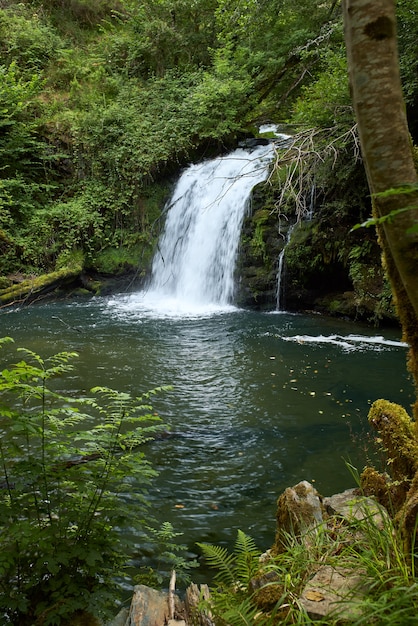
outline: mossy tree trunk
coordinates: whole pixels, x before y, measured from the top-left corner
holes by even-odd
[[[373,202],[374,217],[378,219],[408,207],[394,216],[378,223],[379,240],[383,250],[386,269],[390,280],[405,338],[410,346],[409,364],[418,392],[418,231],[412,228],[418,224],[418,188],[411,193],[395,193],[382,197],[377,194],[406,185],[413,189],[418,180],[413,160],[412,146],[407,123],[400,79],[397,46],[395,6],[394,0],[344,0],[345,35],[349,68],[352,98],[357,120],[361,146]],[[418,418],[418,401],[413,412]]]
[[[376,429],[388,459],[388,470],[391,474],[390,478],[367,467],[362,476],[362,486],[366,493],[372,493],[391,506],[398,525],[404,537],[406,553],[412,554],[416,543],[416,521],[418,510],[418,263],[418,179],[413,160],[412,145],[408,129],[400,78],[397,48],[395,0],[343,0],[345,33],[353,104],[357,119],[361,146],[384,260],[394,296],[405,339],[410,345],[409,367],[414,377],[417,394],[414,406],[415,424],[402,408],[384,400],[376,400],[369,414],[369,421]],[[391,194],[379,195],[389,190],[396,190]],[[410,188],[408,193],[401,189]]]

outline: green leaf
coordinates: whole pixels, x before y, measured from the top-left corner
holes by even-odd
[[[387,222],[391,222],[398,215],[405,212],[418,209],[414,206],[409,206],[400,209],[394,210],[383,216],[375,218],[371,217],[363,223],[354,225],[349,232],[352,232],[360,228],[366,228]],[[411,228],[415,229],[415,225]]]

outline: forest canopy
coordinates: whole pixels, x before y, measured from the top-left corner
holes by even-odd
[[[260,123],[276,122],[291,133],[319,128],[322,145],[344,135],[355,123],[349,92],[340,2],[328,0],[322,3],[254,0],[166,0],[137,2],[130,0],[57,0],[16,2],[5,0],[0,4],[0,104],[2,111],[0,142],[1,163],[0,184],[0,278],[4,287],[17,275],[41,274],[71,268],[114,274],[135,267],[145,272],[158,234],[159,218],[173,178],[186,163],[227,150],[243,138],[257,135]],[[294,266],[294,283],[300,282],[300,266],[320,264],[336,257],[337,250],[325,250],[321,234],[332,217],[343,213],[345,230],[370,214],[362,163],[357,163],[348,134],[338,147],[338,160],[316,170],[318,220],[306,246],[288,259]],[[403,0],[398,3],[399,38],[402,78],[411,131],[417,133],[416,116],[418,74],[415,44],[418,34],[417,9],[414,0]],[[357,235],[337,253],[353,284],[363,279],[357,263],[377,250],[369,235]]]

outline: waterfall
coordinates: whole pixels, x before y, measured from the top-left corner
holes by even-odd
[[[278,261],[277,278],[276,303],[276,310],[281,312],[282,298],[282,282],[284,271],[284,261],[285,253],[286,249],[291,237],[292,232],[295,226],[295,223],[289,226],[284,245],[279,255]]]
[[[258,146],[251,151],[240,148],[228,155],[191,166],[182,173],[168,204],[165,229],[160,241],[153,261],[150,287],[143,293],[144,303],[153,308],[166,308],[181,311],[227,307],[233,303],[235,267],[243,219],[254,186],[267,178],[274,151],[272,144]]]

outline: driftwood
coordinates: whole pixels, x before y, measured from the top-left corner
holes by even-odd
[[[185,609],[185,613],[187,620],[187,624],[195,626],[213,626],[214,624],[210,611],[201,611],[198,604],[202,601],[208,601],[210,597],[210,593],[208,585],[204,584],[199,586],[193,583],[186,590],[184,602]]]

